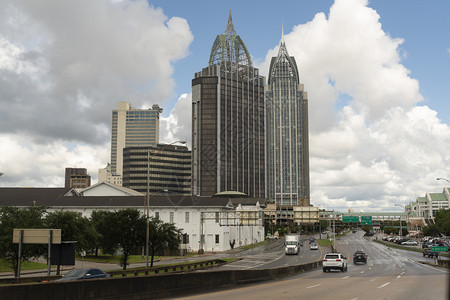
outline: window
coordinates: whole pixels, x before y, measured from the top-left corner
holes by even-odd
[[[215,223],[219,223],[219,212],[216,212],[215,215]]]
[[[170,212],[170,223],[174,223],[174,212]]]
[[[185,223],[189,223],[189,212],[185,212]]]
[[[219,234],[216,234],[215,237],[215,243],[218,244],[219,244]]]
[[[158,219],[159,219],[159,212],[155,212],[155,218]]]

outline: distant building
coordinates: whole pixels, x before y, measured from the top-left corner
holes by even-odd
[[[418,197],[415,202],[412,202],[405,207],[405,212],[411,217],[420,217],[426,220],[434,219],[437,212],[441,209],[450,209],[450,188],[444,188],[442,193],[426,193],[424,197]]]
[[[147,193],[147,187],[148,185],[150,195],[161,194],[191,195],[191,153],[186,146],[181,146],[165,144],[159,144],[154,147],[126,147],[123,151],[123,186],[145,194]]]
[[[122,176],[111,172],[111,166],[109,162],[105,168],[98,169],[98,183],[105,182],[107,182],[112,184],[121,186],[122,184]]]
[[[83,168],[65,168],[65,188],[86,188],[90,186],[91,184],[91,176],[87,174],[87,169]]]
[[[150,146],[154,146],[159,143],[159,116],[163,109],[157,105],[153,105],[151,109],[138,109],[131,107],[131,104],[126,102],[119,102],[117,109],[112,111],[111,147],[111,173],[122,176],[123,166],[123,148],[128,147]]]
[[[267,111],[266,115],[267,163],[267,183],[268,199],[278,205],[285,206],[310,206],[309,159],[308,124],[308,98],[303,86],[300,82],[299,74],[295,58],[289,55],[282,35],[282,39],[277,57],[272,57],[270,65],[266,95],[266,105]]]
[[[235,30],[230,13],[225,33],[217,36],[211,50],[208,67],[197,73],[192,81],[192,193],[196,196],[211,196],[219,192],[228,191],[239,191],[256,198],[265,197],[265,142],[264,109],[264,94],[265,78],[259,75],[259,70],[253,67],[250,55],[245,45]]]

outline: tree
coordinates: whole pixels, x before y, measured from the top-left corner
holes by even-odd
[[[446,236],[450,236],[450,209],[440,209],[436,214],[435,218],[435,222],[436,224],[439,228],[440,233]]]
[[[88,218],[82,217],[82,214],[78,212],[66,211],[56,211],[48,214],[45,218],[45,223],[48,228],[56,228],[61,229],[63,241],[76,241],[75,247],[77,252],[79,253],[84,250],[87,251],[92,250],[95,246],[95,242],[98,236],[98,234],[93,227],[93,226]]]
[[[18,244],[13,244],[13,229],[44,228],[43,216],[46,211],[45,207],[29,207],[22,209],[15,207],[4,206],[0,208],[0,258],[4,259],[7,265],[14,269],[15,273],[15,276],[18,276],[18,259],[19,255],[18,250]],[[32,258],[37,258],[46,253],[47,247],[42,245],[24,244],[22,248],[21,262],[27,261]]]
[[[115,221],[114,212],[101,210],[99,211],[93,211],[91,215],[91,221],[98,235],[96,242],[96,257],[98,254],[98,248],[101,248],[103,253],[112,255],[116,253],[118,246],[115,236],[115,231],[110,229],[115,226]]]
[[[181,230],[176,228],[173,223],[163,223],[160,219],[156,218],[150,218],[150,241],[151,263],[151,267],[153,267],[154,257],[155,253],[161,253],[165,249],[171,250],[178,249],[180,244],[179,236],[181,235]]]
[[[146,235],[146,218],[140,214],[138,210],[132,209],[124,209],[116,212],[116,224],[114,227],[116,230],[117,243],[122,250],[121,265],[125,271],[128,263],[128,258],[134,248],[141,246],[145,243]]]
[[[125,209],[113,212],[105,211],[94,211],[91,216],[91,219],[97,230],[100,235],[99,245],[103,252],[111,255],[115,253],[118,249],[122,249],[122,255],[120,261],[122,267],[125,271],[128,264],[128,258],[132,251],[132,250],[145,244],[146,224],[146,220],[144,216],[140,214],[138,210],[134,209]]]
[[[423,232],[425,236],[438,237],[439,237],[440,233],[440,227],[436,224],[432,224],[423,228]]]

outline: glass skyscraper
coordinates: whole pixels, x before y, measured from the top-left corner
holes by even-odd
[[[124,102],[119,102],[117,110],[112,111],[111,149],[111,173],[122,176],[123,168],[123,149],[126,147],[151,146],[156,146],[159,142],[159,116],[162,110],[158,105],[153,105],[151,109],[137,109],[132,107],[130,103]]]
[[[211,196],[218,192],[229,191],[236,191],[244,193],[251,197],[265,197],[265,163],[264,88],[265,78],[259,75],[259,70],[253,67],[250,55],[244,43],[235,31],[230,12],[226,29],[224,33],[217,36],[212,47],[208,67],[197,73],[192,81],[192,194],[200,196]]]
[[[286,206],[310,206],[309,169],[308,120],[308,98],[303,86],[300,82],[299,75],[295,58],[288,55],[283,35],[277,57],[272,57],[268,77],[268,84],[266,92],[266,121],[267,157],[266,161],[267,167],[267,187],[268,199],[279,205]]]

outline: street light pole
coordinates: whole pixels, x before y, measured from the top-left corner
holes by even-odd
[[[149,206],[150,184],[150,160],[153,156],[157,154],[158,152],[157,150],[161,151],[167,147],[172,145],[176,143],[185,144],[186,144],[186,141],[176,141],[169,144],[164,145],[163,147],[159,149],[155,149],[151,157],[150,154],[150,149],[147,150],[147,181],[146,202],[146,242],[145,246],[146,258],[146,268],[149,268],[149,243],[150,239],[149,224],[150,220],[149,219]]]
[[[436,178],[436,180],[442,180],[446,181],[450,183],[450,180],[449,180],[445,178]]]
[[[401,214],[399,217],[399,226],[400,224],[399,229],[399,236],[402,236],[402,229],[401,218]],[[394,205],[400,207],[404,208],[404,206],[402,205],[396,204]]]

